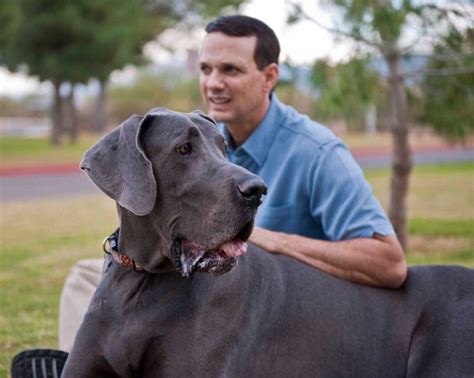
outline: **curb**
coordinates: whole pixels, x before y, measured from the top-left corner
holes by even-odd
[[[10,177],[34,175],[51,174],[82,173],[79,167],[79,163],[70,164],[57,164],[19,167],[8,167],[0,168],[0,177]],[[466,147],[458,146],[435,145],[433,146],[419,146],[412,149],[413,156],[441,152],[446,153],[460,151],[474,151],[474,146],[468,144]],[[373,157],[375,159],[379,158],[390,157],[392,152],[392,148],[385,146],[376,146],[369,148],[355,148],[350,150],[355,159],[360,158],[369,158]]]
[[[62,164],[58,165],[54,164],[55,165],[41,166],[34,166],[16,167],[12,167],[0,168],[0,177],[6,177],[23,176],[32,175],[53,174],[76,173],[82,173],[78,165],[79,164]]]

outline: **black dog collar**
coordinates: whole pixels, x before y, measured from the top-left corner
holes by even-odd
[[[145,272],[145,269],[138,264],[132,259],[129,256],[119,253],[118,244],[118,240],[119,232],[120,228],[116,228],[118,229],[113,233],[104,239],[103,244],[103,248],[104,252],[112,256],[113,259],[123,267],[130,268],[134,268],[135,271],[140,272]]]

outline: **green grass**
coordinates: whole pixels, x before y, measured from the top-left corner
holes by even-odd
[[[83,258],[98,258],[102,257],[101,242],[104,236],[113,231],[116,224],[115,207],[112,201],[102,195],[70,199],[1,204],[0,225],[2,231],[0,249],[0,285],[2,292],[0,299],[0,376],[6,376],[12,356],[20,350],[37,347],[57,347],[58,310],[60,292],[67,274],[75,262]]]
[[[446,265],[459,265],[474,268],[474,251],[472,247],[464,250],[457,250],[453,252],[446,253],[445,251],[433,252],[429,255],[419,254],[408,255],[407,259],[409,266],[424,265],[437,265],[441,264]]]
[[[70,268],[80,259],[102,257],[101,242],[104,236],[113,231],[117,223],[114,203],[105,196],[88,196],[69,199],[6,203],[0,203],[0,286],[2,291],[0,298],[0,376],[7,376],[11,359],[14,354],[24,349],[38,347],[57,347],[58,309],[60,291]],[[409,264],[458,264],[474,267],[474,163],[418,167],[413,172],[408,200],[410,208],[409,217],[410,245],[407,255]],[[384,207],[388,204],[389,170],[367,171],[367,177]],[[40,144],[30,146],[40,154],[45,147]]]
[[[408,227],[410,237],[407,258],[409,265],[430,264],[460,264],[474,268],[474,162],[457,163],[415,167],[411,175],[408,199],[409,218]],[[390,171],[386,169],[378,169],[366,172],[366,177],[373,187],[375,194],[387,210],[389,198]]]
[[[474,218],[469,219],[453,220],[440,219],[436,220],[432,219],[421,219],[417,218],[409,220],[408,230],[411,235],[423,235],[429,237],[461,237],[474,238]]]
[[[474,161],[456,164],[444,164],[433,166],[420,166],[414,168],[410,178],[408,200],[409,218],[442,219],[474,219]],[[389,203],[390,173],[388,169],[367,170],[366,177],[372,185],[375,193],[386,210]]]
[[[86,135],[81,137],[80,141],[76,144],[72,145],[68,143],[55,147],[51,145],[49,139],[43,138],[33,138],[0,137],[0,167],[14,167],[30,165],[61,164],[78,164],[84,151],[94,143],[100,137],[97,135]]]
[[[411,242],[407,257],[409,265],[432,264],[453,264],[462,265],[474,268],[474,218],[458,220],[444,219],[426,219],[416,218],[409,220],[408,226]]]

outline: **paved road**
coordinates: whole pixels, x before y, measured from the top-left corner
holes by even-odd
[[[56,173],[23,175],[15,176],[0,177],[0,202],[27,200],[32,200],[46,198],[63,198],[77,195],[96,194],[100,192],[83,172],[71,172],[69,173]]]
[[[84,174],[75,168],[62,167],[46,170],[30,169],[0,172],[0,202],[21,201],[48,198],[63,198],[78,195],[98,194],[100,192]],[[474,161],[474,146],[466,149],[454,148],[442,149],[435,149],[415,152],[414,159],[416,165],[441,163],[442,162]],[[391,166],[391,155],[385,151],[373,151],[369,153],[354,153],[356,159],[364,170]]]
[[[415,152],[414,155],[414,161],[415,165],[423,165],[443,163],[474,161],[474,147],[464,149],[460,148],[451,148],[440,150],[430,150]],[[372,169],[385,167],[389,167],[391,164],[391,155],[384,153],[375,155],[371,154],[366,156],[356,155],[355,157],[359,164],[364,169]]]

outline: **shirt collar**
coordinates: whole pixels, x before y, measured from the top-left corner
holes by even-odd
[[[243,144],[235,149],[229,148],[229,154],[240,156],[244,154],[248,155],[260,168],[263,165],[267,157],[269,151],[274,141],[280,125],[278,121],[281,117],[283,110],[283,104],[278,99],[275,93],[272,93],[270,105],[263,119],[254,131]],[[224,124],[219,124],[220,128],[227,140],[231,140],[230,134]]]

